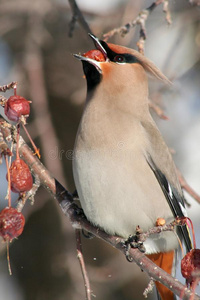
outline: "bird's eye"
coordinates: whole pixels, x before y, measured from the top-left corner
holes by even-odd
[[[125,60],[124,56],[120,55],[116,55],[114,58],[114,61],[117,63],[124,63],[125,61]]]

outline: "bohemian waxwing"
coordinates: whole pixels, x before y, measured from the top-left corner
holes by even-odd
[[[144,232],[149,229],[155,227],[157,219],[162,218],[168,223],[178,216],[184,216],[185,211],[182,191],[177,176],[175,167],[170,153],[157,127],[150,114],[148,104],[148,79],[145,71],[166,82],[170,82],[153,63],[135,50],[104,42],[90,34],[97,50],[92,50],[83,55],[75,55],[82,63],[87,82],[87,97],[84,111],[77,134],[74,152],[73,171],[75,183],[82,207],[86,216],[91,223],[101,228],[108,233],[126,238],[134,234],[138,224]],[[174,250],[178,248],[178,240],[175,232],[164,232],[151,236],[143,244],[150,258],[167,272],[171,274],[174,255]],[[157,282],[157,286],[162,300],[169,300],[174,299],[172,292]],[[179,234],[184,241],[187,251],[191,249],[191,241],[186,227],[181,227]]]

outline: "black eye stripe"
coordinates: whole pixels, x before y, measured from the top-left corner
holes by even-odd
[[[108,57],[110,61],[118,63],[135,63],[139,62],[137,58],[134,56],[130,54],[124,53],[117,53],[111,50],[108,46],[106,42],[102,41],[101,42],[101,43],[104,49],[106,50],[107,54]]]

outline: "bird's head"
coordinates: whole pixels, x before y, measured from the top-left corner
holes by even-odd
[[[96,48],[95,50],[91,50],[82,55],[74,54],[74,56],[83,62],[83,67],[86,77],[88,84],[88,88],[92,89],[103,79],[108,80],[112,76],[115,81],[119,84],[123,78],[125,82],[134,82],[136,76],[140,81],[143,72],[146,71],[150,74],[163,81],[169,83],[169,81],[155,65],[148,59],[137,51],[133,49],[131,49],[113,44],[100,40],[92,34],[89,34],[93,41]],[[120,74],[120,82],[118,82],[118,77]]]
[[[137,51],[135,50],[113,44],[100,40],[92,34],[89,34],[93,41],[96,48],[95,50],[90,50],[82,55],[74,54],[75,57],[82,61],[83,65],[83,69],[87,80],[88,96],[89,100],[92,91],[99,95],[98,98],[108,98],[111,94],[115,99],[127,99],[127,104],[130,104],[130,98],[135,97],[142,104],[144,98],[147,104],[148,94],[148,84],[147,73],[149,73],[155,77],[165,82],[169,83],[169,81],[155,65],[148,59]],[[117,100],[114,102],[117,103]]]

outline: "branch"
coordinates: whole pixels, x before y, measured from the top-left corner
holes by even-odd
[[[199,203],[200,203],[200,195],[197,194],[189,185],[186,181],[181,172],[179,172],[181,171],[177,169],[177,172],[180,184],[183,189],[194,199]]]
[[[35,130],[39,135],[42,150],[43,154],[43,159],[47,167],[50,171],[54,171],[56,175],[63,182],[65,182],[65,178],[61,162],[58,158],[49,160],[49,149],[55,149],[56,145],[58,145],[58,140],[52,122],[51,116],[49,110],[48,98],[47,94],[44,71],[43,61],[41,48],[35,40],[35,37],[39,36],[43,29],[42,27],[40,18],[31,17],[29,23],[30,28],[29,32],[29,36],[27,39],[25,52],[24,59],[24,65],[29,83],[29,89],[30,95],[32,102],[31,107],[34,113],[34,120]],[[38,26],[34,26],[35,23]]]
[[[169,120],[168,116],[166,116],[164,112],[160,106],[155,103],[155,102],[150,99],[148,100],[149,102],[149,107],[154,110],[154,111],[158,116],[160,118],[164,120]]]
[[[69,37],[72,37],[76,22],[78,21],[83,28],[87,33],[91,33],[92,35],[92,30],[90,28],[78,6],[75,0],[69,0],[69,2],[71,9],[73,13],[72,19],[69,25],[70,29],[69,30]]]
[[[116,34],[120,34],[122,37],[129,33],[130,29],[134,28],[137,25],[141,26],[140,27],[140,37],[137,43],[138,49],[140,53],[144,54],[144,47],[145,41],[147,37],[146,32],[146,22],[149,16],[149,15],[158,5],[163,4],[163,11],[166,15],[166,20],[168,24],[171,24],[171,18],[170,13],[168,7],[168,0],[158,0],[154,2],[149,6],[149,7],[141,11],[135,19],[124,25],[120,27],[114,29],[108,32],[103,35],[105,41],[106,41]]]
[[[34,156],[32,151],[27,145],[20,136],[19,145],[19,153],[30,167],[32,172],[34,176],[37,175],[41,183],[47,190],[55,199],[59,204],[63,212],[70,220],[74,229],[83,229],[89,232],[108,243],[112,246],[120,251],[125,255],[127,250],[124,244],[124,239],[117,236],[112,236],[108,234],[99,228],[92,225],[86,218],[82,210],[74,203],[72,194],[65,189],[59,182],[50,175],[48,171],[39,160],[36,156]],[[189,289],[164,271],[156,265],[142,253],[138,249],[130,248],[129,255],[136,264],[152,278],[157,281],[158,281],[170,289],[174,293],[179,296],[181,296],[185,299],[189,299],[194,294],[194,300],[200,299],[200,297],[196,295]],[[10,129],[4,125],[5,123],[0,120],[0,128],[5,140],[9,139],[11,135]]]
[[[10,89],[16,88],[17,82],[12,82],[6,85],[0,86],[0,92],[5,92]]]
[[[81,234],[80,230],[76,229],[75,231],[76,237],[77,255],[81,268],[82,273],[84,281],[85,286],[86,298],[87,300],[91,300],[91,289],[89,280],[87,272],[85,265],[84,258],[82,250],[81,238]]]

